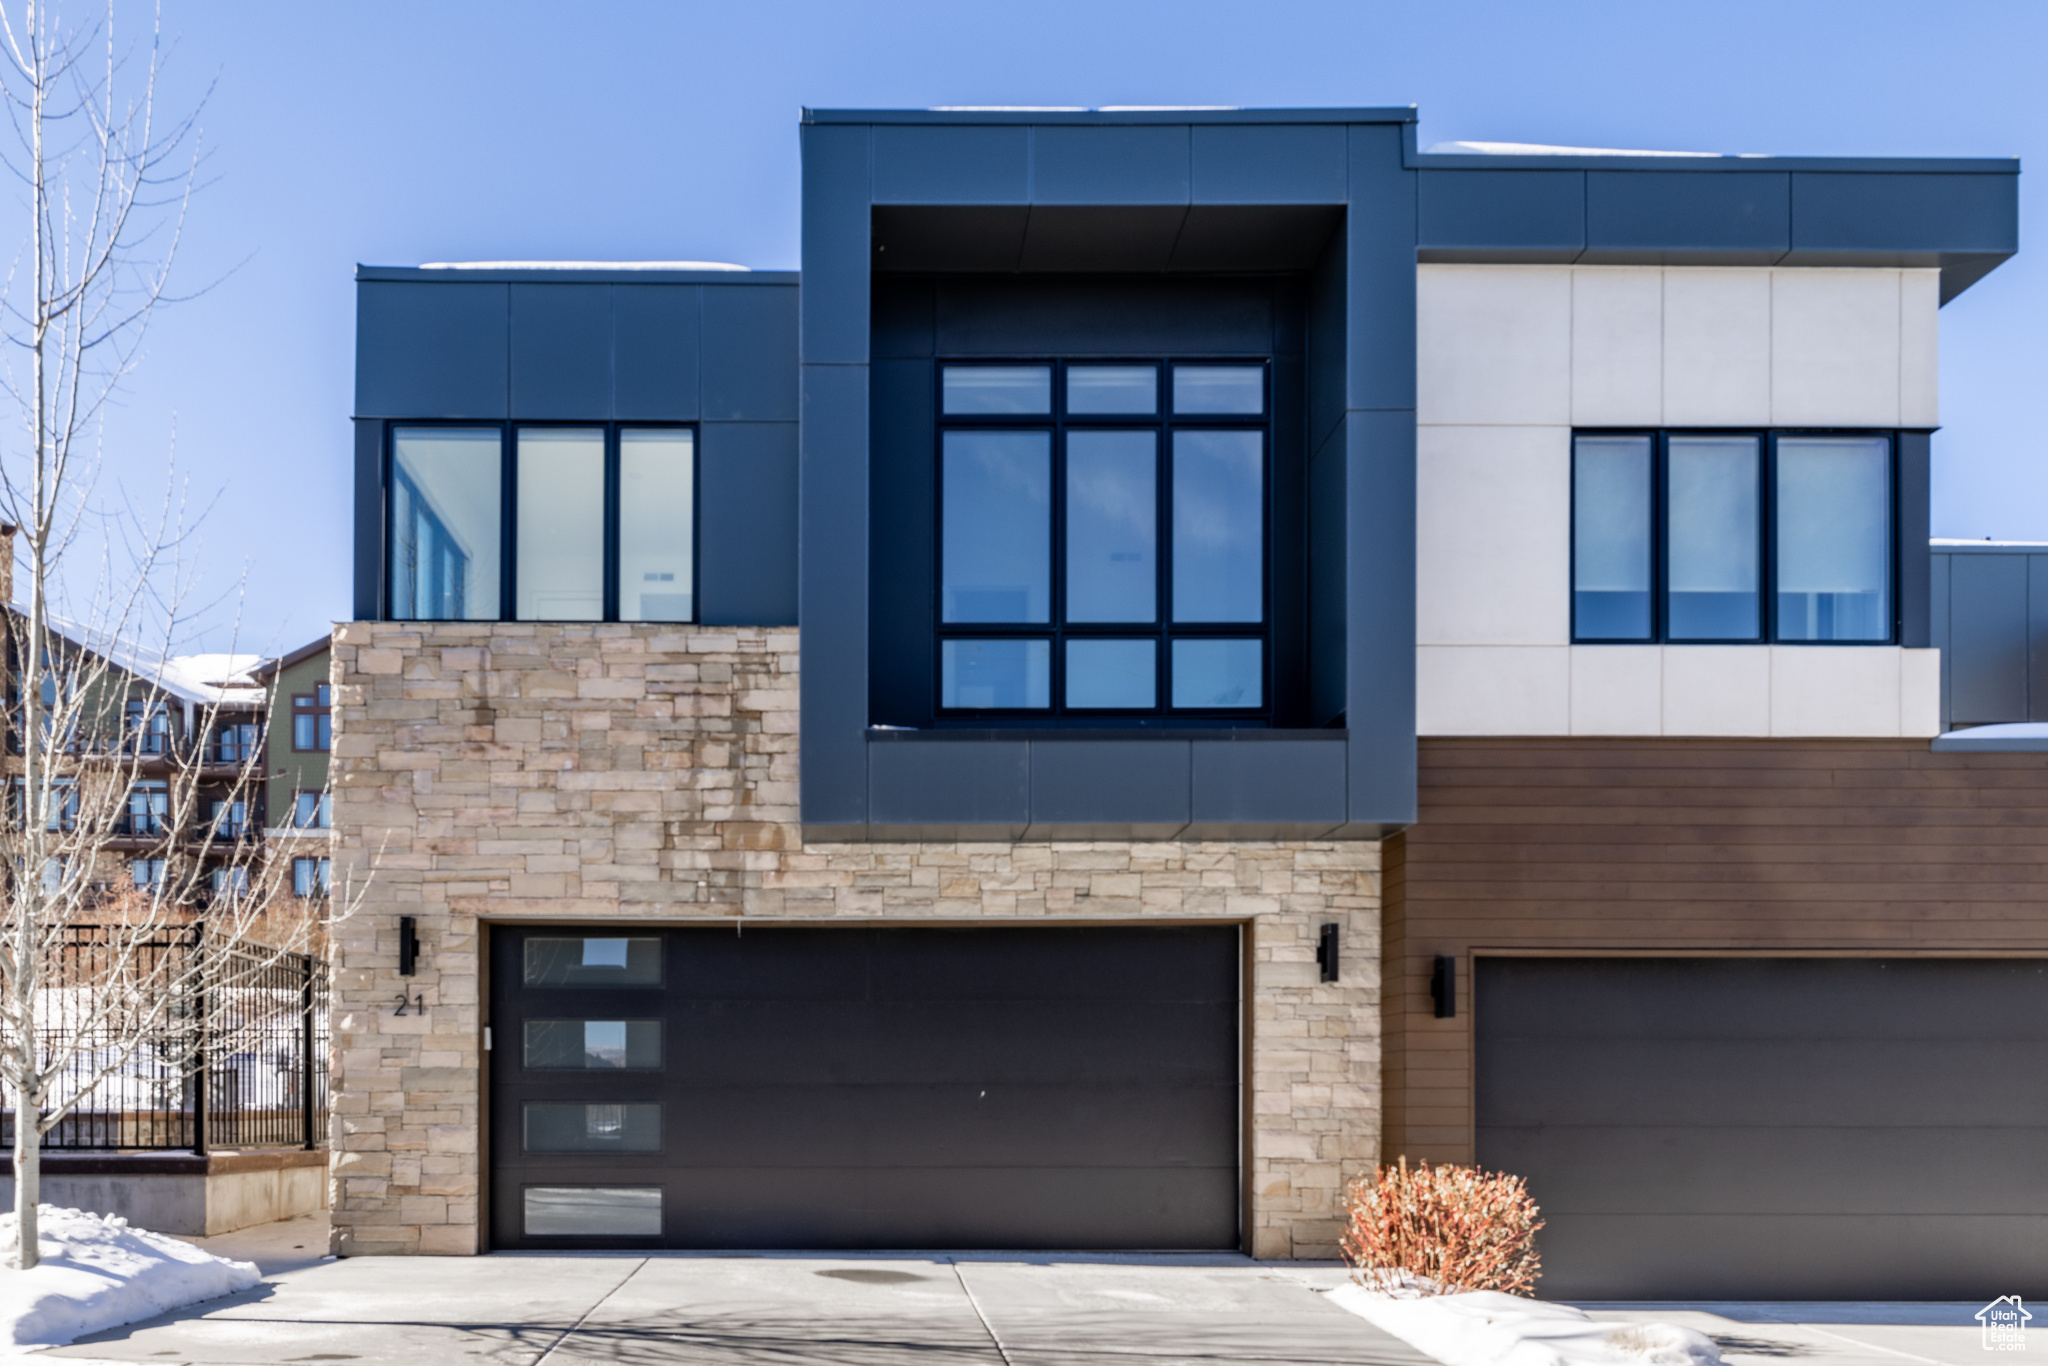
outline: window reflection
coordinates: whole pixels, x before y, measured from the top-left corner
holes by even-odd
[[[497,428],[401,428],[393,432],[389,579],[394,620],[496,620],[500,615],[501,434]]]
[[[1264,412],[1264,367],[1257,365],[1177,365],[1173,371],[1173,408],[1177,415],[1258,415]]]
[[[1263,705],[1263,671],[1262,642],[1255,639],[1180,638],[1173,642],[1173,707],[1195,709],[1256,708]]]
[[[942,410],[948,415],[1030,415],[1051,413],[1051,367],[1043,365],[1021,366],[943,366],[942,387]]]
[[[1067,707],[1085,709],[1150,709],[1156,705],[1156,642],[1150,639],[1122,640],[1073,637],[1066,642],[1065,669],[1065,700]]]
[[[1150,622],[1156,619],[1157,573],[1157,435],[1151,430],[1135,431],[1078,431],[1068,433],[1066,476],[1066,620],[1086,622]]]
[[[657,1237],[662,1233],[662,1189],[658,1186],[529,1186],[522,1191],[522,1223],[526,1236]]]
[[[1051,452],[1048,432],[948,431],[943,440],[943,620],[950,622],[1003,623],[1041,623],[1049,620],[1051,551],[1050,536]]]
[[[1761,635],[1760,562],[1760,445],[1755,437],[1672,437],[1667,454],[1668,584],[1668,637],[1674,640],[1749,640]]]
[[[517,436],[518,471],[516,588],[517,616],[520,620],[565,621],[601,620],[604,612],[604,432],[600,429],[524,429]]]
[[[1173,451],[1173,617],[1180,622],[1257,622],[1263,620],[1264,508],[1263,432],[1242,430],[1183,430],[1175,433]]]
[[[943,640],[941,652],[941,705],[950,708],[995,709],[1041,709],[1050,706],[1051,642],[1040,639],[952,639]]]
[[[1573,568],[1576,635],[1583,640],[1641,640],[1652,634],[1651,486],[1652,457],[1649,437],[1581,437],[1575,442]]]
[[[694,433],[684,429],[627,429],[620,432],[619,575],[619,618],[624,621],[689,622],[694,614],[693,542],[694,514]]]
[[[1888,641],[1892,630],[1891,588],[1890,451],[1888,439],[1881,438],[1779,438],[1776,453],[1776,602],[1778,639],[1791,641]]]
[[[1094,415],[1152,415],[1158,410],[1158,367],[1150,365],[1070,365],[1066,371],[1066,409],[1069,414]]]

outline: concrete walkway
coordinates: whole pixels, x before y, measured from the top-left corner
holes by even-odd
[[[1578,1304],[1597,1320],[1660,1321],[1691,1327],[1715,1339],[1730,1366],[1910,1366],[1911,1362],[1943,1366],[1979,1366],[1992,1357],[1982,1347],[1981,1328],[1974,1318],[1982,1303],[1819,1303],[1788,1301],[1752,1303],[1719,1302]]]
[[[370,1258],[290,1264],[312,1248],[284,1225],[204,1241],[212,1250],[246,1258],[261,1244],[273,1273],[259,1289],[90,1337],[37,1359],[205,1366],[318,1362],[378,1365],[651,1366],[655,1363],[997,1366],[1436,1366],[1430,1359],[1314,1293],[1344,1280],[1340,1267],[1269,1265],[1234,1256],[1089,1257],[1026,1254],[746,1255],[495,1255],[476,1259]]]

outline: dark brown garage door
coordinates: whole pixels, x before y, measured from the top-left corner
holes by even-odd
[[[1479,958],[1476,963],[1477,1155],[1482,1165],[1525,1175],[1544,1214],[1542,1295],[1557,1298],[1976,1299],[2048,1292],[2048,965],[2026,960],[1543,960]]]
[[[1239,947],[1236,927],[761,928],[729,929],[498,928],[492,935],[491,1199],[494,1246],[512,1247],[1220,1249],[1239,1245]]]

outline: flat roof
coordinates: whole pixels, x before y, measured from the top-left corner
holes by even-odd
[[[807,124],[1338,124],[1411,124],[1417,120],[1416,107],[1399,107],[1265,109],[1218,106],[1107,106],[1092,108],[1065,106],[960,106],[913,110],[803,108],[800,121]]]
[[[382,266],[357,264],[356,281],[429,281],[445,283],[501,283],[510,282],[763,285],[789,286],[799,283],[799,271],[756,270],[749,268],[675,269],[624,264],[574,263],[560,265],[537,263],[493,263],[455,268],[444,266]]]

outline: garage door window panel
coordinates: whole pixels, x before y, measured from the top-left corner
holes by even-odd
[[[662,1066],[660,1020],[574,1020],[528,1020],[524,1030],[524,1066],[530,1070],[656,1070]]]
[[[536,937],[525,940],[524,981],[530,987],[658,987],[662,980],[661,939],[654,937]]]

